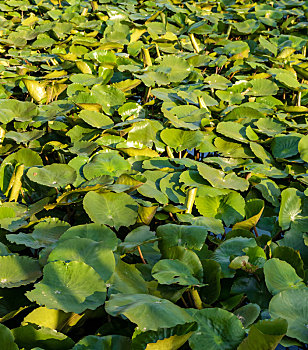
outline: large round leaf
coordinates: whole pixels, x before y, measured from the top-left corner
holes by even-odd
[[[90,192],[86,194],[84,199],[83,204],[85,210],[91,219],[96,223],[100,224],[104,224],[115,227],[117,229],[122,226],[128,226],[134,224],[137,218],[137,213],[138,207],[136,203],[130,196],[125,193],[113,193],[111,192],[99,194],[94,192]]]
[[[251,86],[252,84],[251,90],[249,93],[250,95],[257,96],[264,96],[275,95],[278,91],[279,88],[278,88],[277,84],[276,84],[270,80],[262,79],[255,79],[251,81]]]
[[[45,220],[38,223],[31,234],[28,234],[21,232],[17,234],[11,234],[7,235],[7,239],[11,242],[18,244],[22,244],[26,246],[31,248],[36,249],[49,246],[57,242],[59,238],[66,230],[70,228],[70,226],[67,222],[58,220],[57,218],[46,218]]]
[[[288,325],[287,336],[295,338],[304,343],[308,343],[308,330],[307,326],[308,312],[308,303],[306,302],[308,299],[308,289],[306,288],[292,290],[292,289],[285,290],[279,293],[273,297],[269,305],[269,311],[272,317],[276,318],[280,317],[285,319],[288,321]]]
[[[288,325],[286,320],[278,318],[274,320],[263,320],[258,322],[251,327],[249,331],[248,337],[242,342],[238,348],[238,350],[258,350],[262,349],[271,350],[275,350],[283,336],[286,334]]]
[[[144,331],[149,330],[157,330],[160,328],[170,328],[180,324],[184,324],[194,322],[193,318],[183,309],[169,301],[165,299],[161,299],[152,295],[144,294],[117,294],[111,296],[110,300],[106,302],[106,310],[111,316],[124,315],[132,322],[137,324],[140,330]]]
[[[82,262],[73,261],[68,263],[58,261],[47,264],[44,269],[43,280],[35,285],[35,289],[25,294],[32,301],[36,301],[39,305],[44,305],[49,308],[71,312],[80,313],[87,309],[94,309],[103,304],[105,299],[106,289],[106,285],[97,272],[91,267]]]
[[[131,169],[129,162],[122,157],[116,154],[108,153],[102,153],[93,157],[90,162],[83,167],[83,173],[85,177],[89,180],[104,175],[115,176],[119,176],[123,173]]]
[[[218,219],[223,220],[226,226],[230,226],[243,219],[245,214],[245,208],[244,210],[245,203],[244,199],[239,193],[235,192],[231,192],[223,195],[214,196],[208,195],[201,195],[196,198],[195,203],[196,207],[200,214],[206,217],[210,217]]]
[[[200,284],[200,281],[193,276],[193,271],[184,263],[179,260],[163,259],[156,263],[153,267],[152,272],[153,277],[161,284],[175,284],[187,286],[196,285]]]
[[[203,134],[199,131],[189,131],[177,129],[171,129],[165,128],[161,133],[160,135],[165,144],[166,144],[172,148],[174,148],[177,152],[182,151],[186,149],[190,150],[198,146],[203,140]]]
[[[264,265],[264,272],[266,284],[269,291],[274,295],[284,290],[304,287],[305,285],[302,280],[296,273],[295,269],[291,265],[284,261],[274,258],[267,261]]]
[[[301,193],[295,188],[288,188],[283,190],[281,196],[281,202],[279,214],[279,224],[282,229],[285,230],[289,228],[291,223],[295,221],[301,217],[302,209],[302,204]]]
[[[77,175],[75,169],[74,169],[68,165],[64,164],[58,164],[54,163],[40,168],[36,167],[33,167],[28,170],[27,175],[30,180],[45,186],[52,187],[64,187],[69,184],[72,184],[76,179]]]
[[[200,163],[198,165],[198,169],[201,176],[211,183],[212,186],[218,188],[227,188],[236,190],[241,191],[246,191],[250,185],[246,179],[239,177],[233,172],[228,173],[227,175],[222,171],[214,168],[206,164]]]
[[[241,256],[245,255],[243,249],[247,247],[254,247],[257,245],[255,239],[251,238],[239,237],[234,237],[223,242],[215,251],[213,256],[213,260],[217,261],[221,265],[222,273],[222,277],[229,278],[234,276],[235,272],[229,268],[231,255],[233,257],[237,256]]]
[[[19,347],[27,349],[32,349],[33,346],[40,346],[46,350],[55,350],[53,349],[62,350],[69,350],[74,345],[74,341],[72,339],[61,333],[51,329],[43,327],[39,327],[32,325],[26,325],[13,329],[13,333],[15,340]]]
[[[66,261],[78,261],[83,262],[88,265],[92,267],[101,277],[105,281],[109,280],[115,268],[115,261],[113,251],[105,247],[104,242],[96,242],[91,240],[87,238],[79,238],[77,239],[73,238],[62,241],[60,241],[50,254],[48,258],[48,262],[59,260]]]
[[[159,242],[160,249],[165,250],[175,246],[183,246],[192,249],[200,250],[204,244],[206,238],[208,233],[206,228],[203,226],[193,226],[169,224],[164,225],[160,225],[157,229],[157,236],[161,238]]]
[[[275,136],[272,143],[271,144],[272,153],[274,157],[279,158],[288,158],[293,156],[297,154],[299,150],[299,142],[301,139],[302,135],[294,133],[291,133],[287,135],[281,135],[283,134],[277,135]]]
[[[18,121],[29,121],[38,114],[37,106],[33,102],[19,101],[14,99],[6,100],[0,100],[0,121],[2,124],[6,124],[14,119]]]
[[[9,288],[18,287],[22,285],[26,285],[34,282],[42,275],[40,267],[38,261],[26,256],[9,255],[7,256],[0,256],[0,288]]]
[[[245,337],[245,331],[239,319],[231,313],[225,310],[217,308],[208,309],[196,310],[190,309],[190,313],[198,323],[199,329],[193,334],[189,340],[190,347],[194,350],[204,349],[205,345],[207,350],[215,350],[219,349],[224,350],[235,350],[237,347]]]
[[[60,241],[71,239],[87,238],[97,242],[103,242],[105,249],[115,250],[118,242],[118,240],[114,232],[107,226],[93,223],[91,224],[87,224],[74,226],[68,229],[65,233],[60,236]]]

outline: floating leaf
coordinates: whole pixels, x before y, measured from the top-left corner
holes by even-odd
[[[196,350],[204,348],[204,344],[206,344],[207,348],[213,350],[219,347],[225,349],[233,349],[237,347],[245,337],[245,332],[241,323],[235,315],[225,310],[217,308],[208,309],[198,310],[190,309],[190,313],[196,320],[198,322],[199,328],[191,337],[189,341],[191,348]]]
[[[275,295],[272,299],[270,303],[269,308],[270,315],[274,318],[281,318],[286,319],[288,323],[287,336],[295,338],[304,343],[308,342],[307,317],[307,303],[303,302],[303,300],[307,300],[308,292],[307,288],[306,288],[292,290],[292,289],[285,290]]]
[[[73,168],[68,165],[64,164],[59,164],[53,163],[55,164],[48,165],[40,168],[37,167],[33,167],[28,170],[27,175],[30,180],[45,186],[54,187],[64,187],[69,184],[72,184],[76,179],[76,172]]]
[[[124,193],[111,193],[113,192],[99,194],[94,192],[88,192],[85,197],[83,203],[85,210],[89,216],[95,223],[108,225],[113,226],[117,229],[122,226],[128,226],[134,224],[137,218],[137,213],[138,207],[135,201],[128,195]]]
[[[109,301],[106,302],[106,310],[110,315],[114,316],[122,314],[131,320],[131,322],[136,323],[141,331],[152,330],[156,331],[160,328],[170,328],[177,325],[190,323],[194,322],[193,318],[183,309],[182,309],[168,300],[162,299],[151,295],[143,294],[118,294],[111,296]]]
[[[106,292],[106,287],[104,282],[99,275],[93,268],[82,262],[72,261],[67,263],[60,261],[52,262],[46,265],[43,272],[44,273],[42,281],[36,284],[34,290],[26,293],[26,296],[32,301],[36,301],[39,305],[44,305],[48,308],[70,312],[80,313],[88,309],[95,309],[104,303]]]
[[[35,282],[42,274],[38,261],[26,256],[9,255],[7,256],[0,256],[0,286],[3,288],[12,288],[17,287]]]
[[[304,283],[303,283],[301,278],[297,275],[294,268],[286,262],[275,258],[267,261],[264,266],[264,272],[266,284],[269,291],[274,295],[280,292],[290,288],[300,288],[304,287]]]

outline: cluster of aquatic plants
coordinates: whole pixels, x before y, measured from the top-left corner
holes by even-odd
[[[277,345],[305,347],[308,340],[307,318],[308,214],[308,150],[307,119],[308,113],[307,0],[252,1],[246,0],[195,1],[165,0],[148,1],[126,0],[0,0],[0,322],[0,347],[7,350],[25,349],[68,350],[154,349],[232,350],[275,349]]]

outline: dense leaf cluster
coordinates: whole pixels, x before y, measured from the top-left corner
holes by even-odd
[[[0,0],[0,349],[91,350],[133,349],[256,350],[296,345],[303,349],[308,341],[308,292],[307,288],[308,246],[308,149],[307,120],[308,114],[307,1],[295,0],[252,1],[248,0],[191,1],[169,0],[144,1],[130,0]]]

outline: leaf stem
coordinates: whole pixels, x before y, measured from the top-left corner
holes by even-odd
[[[166,146],[166,150],[169,158],[174,158],[173,152],[172,151],[170,147],[171,146]]]
[[[197,191],[197,188],[191,188],[187,191],[185,204],[187,208],[185,212],[186,213],[191,213],[192,211],[193,206],[195,199]]]
[[[254,232],[256,237],[259,237],[256,226],[254,224],[253,229]]]
[[[149,50],[146,48],[142,48],[143,56],[144,67],[145,66],[152,66],[151,56],[150,55]]]
[[[185,300],[183,296],[181,296],[181,300],[186,308],[190,308],[189,307]]]
[[[18,199],[19,193],[21,189],[22,185],[21,179],[23,175],[24,169],[24,164],[20,164],[22,165],[19,165],[16,171],[14,184],[13,184],[9,200],[11,203],[11,201],[15,201],[15,203]]]
[[[197,55],[200,51],[199,45],[198,44],[195,38],[193,33],[189,33],[191,34],[188,34],[192,45],[195,51],[196,54],[197,52]]]
[[[190,291],[191,296],[193,300],[194,304],[197,309],[201,309],[203,308],[202,303],[202,301],[197,290],[194,288],[193,287]]]
[[[139,245],[137,246],[140,257],[143,263],[143,264],[147,264],[143,256],[140,246]]]

